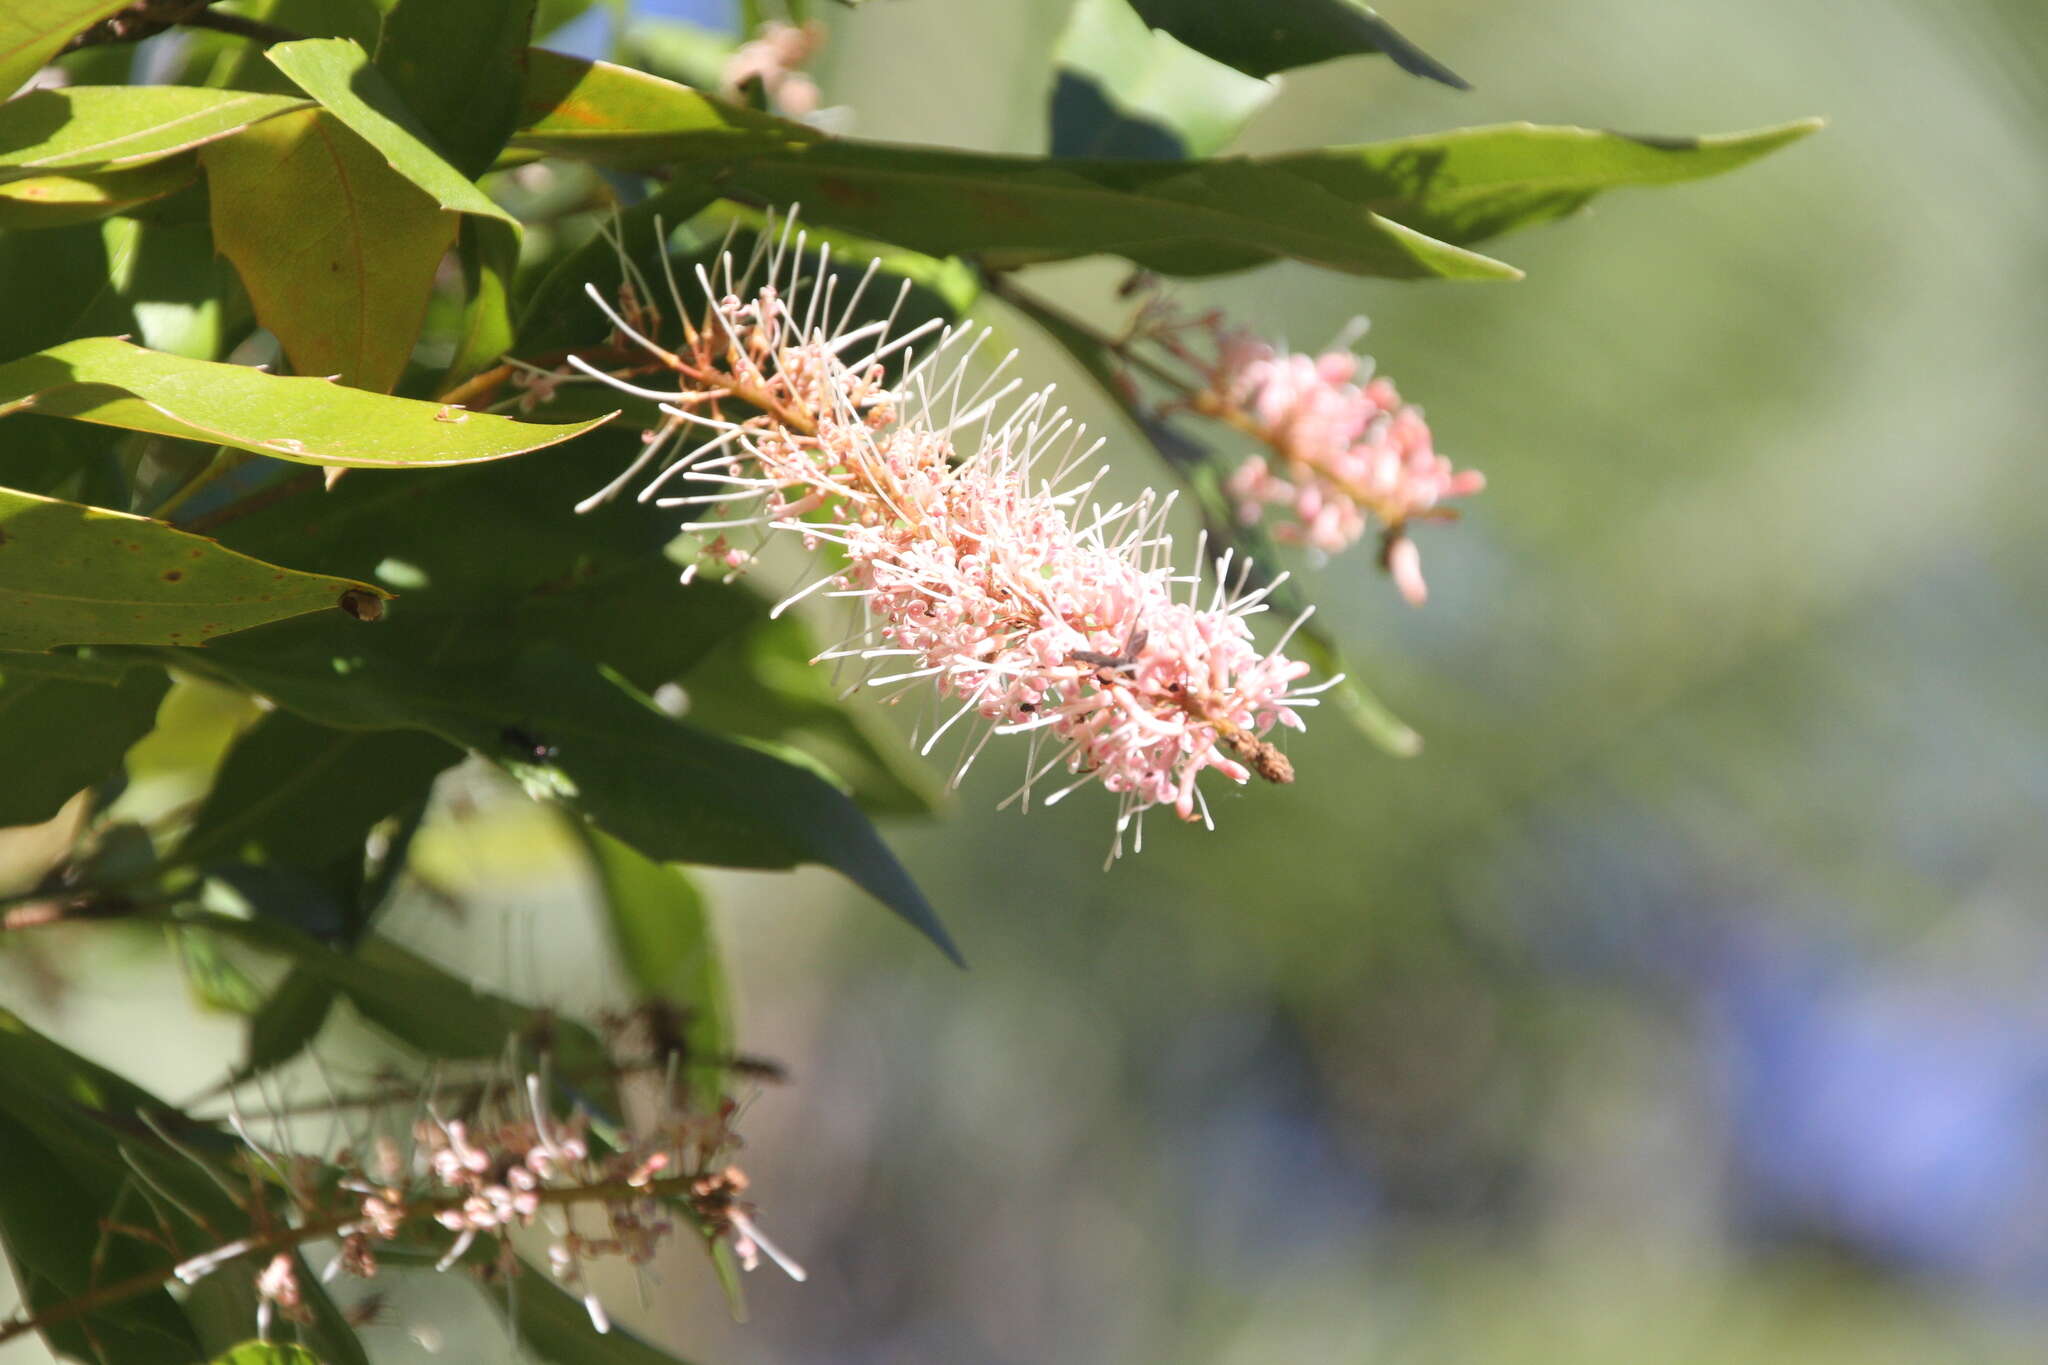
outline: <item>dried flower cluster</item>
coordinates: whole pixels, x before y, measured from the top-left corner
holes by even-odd
[[[1092,498],[1102,474],[1079,480],[1075,471],[1097,449],[1043,390],[1003,408],[1019,381],[1001,381],[1007,359],[969,393],[970,358],[987,334],[941,333],[930,353],[890,385],[884,364],[937,325],[890,336],[891,321],[852,324],[874,266],[843,302],[820,260],[821,286],[805,288],[805,240],[783,228],[754,282],[726,256],[717,278],[697,272],[708,307],[694,319],[669,280],[683,338],[674,352],[657,343],[644,280],[628,288],[616,307],[592,290],[638,365],[608,369],[574,357],[573,368],[623,391],[658,401],[667,417],[633,467],[585,505],[610,496],[660,463],[640,497],[699,510],[710,558],[739,569],[750,557],[722,537],[741,528],[792,534],[814,549],[829,541],[844,558],[779,608],[820,589],[863,602],[867,626],[819,658],[861,660],[870,685],[932,686],[945,704],[924,751],[970,714],[989,723],[963,740],[955,782],[994,734],[1027,734],[1032,751],[1018,801],[1057,767],[1073,777],[1046,802],[1093,781],[1119,796],[1118,839],[1154,805],[1170,805],[1182,819],[1209,818],[1197,777],[1212,769],[1233,781],[1291,781],[1291,767],[1265,736],[1315,699],[1297,685],[1308,665],[1257,647],[1247,624],[1272,589],[1232,594],[1225,556],[1212,591],[1170,567],[1169,497],[1100,506]],[[627,376],[659,367],[677,387],[652,390]],[[677,457],[674,452],[685,429],[709,432],[708,441]]]
[[[1286,352],[1211,313],[1186,321],[1161,300],[1152,302],[1140,319],[1139,332],[1194,368],[1202,382],[1185,405],[1252,435],[1272,452],[1249,456],[1224,483],[1244,524],[1258,523],[1275,507],[1291,515],[1274,526],[1276,538],[1334,554],[1356,542],[1375,524],[1380,529],[1382,562],[1407,600],[1421,606],[1428,594],[1408,526],[1412,520],[1456,517],[1443,502],[1484,490],[1482,473],[1457,469],[1437,451],[1421,409],[1404,402],[1391,379],[1373,374],[1371,362],[1340,345],[1317,355]],[[1205,343],[1198,350],[1184,339],[1197,333]]]

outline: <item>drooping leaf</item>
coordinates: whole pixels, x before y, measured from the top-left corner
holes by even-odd
[[[818,863],[841,872],[956,957],[932,909],[856,807],[824,779],[758,748],[726,740],[674,720],[615,674],[544,643],[519,653],[519,641],[481,635],[465,639],[459,622],[429,616],[412,628],[396,616],[360,642],[322,629],[274,631],[245,649],[217,645],[194,656],[187,666],[253,690],[318,721],[339,726],[424,729],[495,759],[535,791],[562,802],[655,860],[766,868]]]
[[[131,170],[99,173],[52,173],[0,182],[0,229],[30,230],[52,228],[93,221],[160,199],[195,182],[198,170],[193,162],[182,160],[154,163]]]
[[[1050,161],[828,139],[804,127],[722,104],[706,94],[625,69],[536,52],[530,64],[521,146],[630,167],[674,163],[725,187],[777,204],[802,203],[806,218],[938,256],[973,253],[1000,267],[1110,252],[1169,273],[1205,275],[1287,257],[1348,272],[1398,277],[1515,278],[1514,268],[1435,240],[1258,161],[1240,159],[1168,164],[1115,161]]]
[[[132,169],[188,152],[274,116],[309,107],[304,98],[170,85],[77,86],[34,91],[0,105],[0,181],[64,171],[100,173]]]
[[[938,801],[937,785],[926,766],[892,735],[883,734],[840,702],[830,671],[810,662],[820,648],[802,622],[792,615],[770,620],[764,611],[731,635],[683,680],[692,721],[722,733],[765,741],[800,752],[815,760],[866,809],[877,814],[930,814]]]
[[[651,860],[631,847],[579,821],[570,825],[586,848],[615,957],[642,999],[657,1002],[673,1010],[679,1021],[686,1083],[693,1104],[702,1112],[715,1112],[726,1091],[726,1061],[734,1050],[729,998],[721,960],[703,896],[684,868]]]
[[[387,393],[401,376],[423,322],[437,269],[455,234],[458,219],[387,163],[383,154],[324,109],[281,115],[201,152],[209,181],[215,241],[239,272],[261,323],[275,333],[299,374],[336,377],[354,387]]]
[[[1164,30],[1193,49],[1257,77],[1350,54],[1382,53],[1404,71],[1462,90],[1470,86],[1357,0],[1259,0],[1252,4],[1218,4],[1210,0],[1128,0],[1134,10],[1152,27]]]
[[[1731,170],[1813,131],[1813,121],[1750,133],[1667,139],[1516,125],[1267,157],[1175,162],[1037,160],[828,139],[808,128],[725,106],[707,95],[618,68],[537,53],[530,66],[523,145],[630,166],[670,163],[707,182],[774,203],[802,203],[806,218],[938,255],[971,253],[998,267],[1107,252],[1174,274],[1215,273],[1285,257],[1355,273],[1411,277],[1508,278],[1513,268],[1462,249],[1473,242],[1573,210],[1604,189],[1690,180]]]
[[[114,773],[128,747],[150,731],[169,679],[158,669],[121,670],[105,682],[53,677],[25,671],[47,656],[0,656],[0,772],[8,775],[0,785],[0,827],[36,823],[52,818],[72,795]]]
[[[346,593],[381,599],[390,595],[366,584],[302,573],[238,554],[212,541],[149,519],[0,488],[0,649],[43,651],[63,644],[197,644],[234,631],[338,606]]]
[[[299,463],[367,468],[427,467],[496,459],[546,447],[582,434],[606,419],[567,424],[520,423],[504,417],[365,392],[316,378],[273,376],[253,368],[200,361],[146,350],[112,337],[94,337],[62,344],[0,366],[0,416],[26,407],[45,414],[224,445]]]
[[[431,736],[412,731],[341,731],[318,726],[288,711],[272,711],[239,736],[177,852],[178,860],[199,865],[230,857],[314,870],[351,856],[359,869],[369,829],[403,806],[421,797],[436,775],[459,758],[459,752]]]
[[[463,175],[474,179],[489,168],[516,126],[525,55],[535,17],[536,0],[397,0],[384,19],[375,58],[379,70]]]
[[[123,8],[127,0],[0,0],[0,100],[13,93],[78,33]]]
[[[1284,154],[1265,159],[1267,165],[1313,183],[1334,196],[1449,242],[1468,244],[1574,213],[1599,193],[1615,188],[1673,184],[1727,173],[1799,140],[1822,127],[1822,120],[1807,119],[1767,128],[1727,134],[1679,137],[1635,135],[1572,127],[1509,124],[1465,129],[1377,143]]]
[[[274,45],[265,51],[268,59],[383,157],[388,167],[433,198],[440,207],[451,212],[495,218],[516,228],[516,222],[432,145],[432,135],[405,105],[361,47],[348,39],[310,39]]]
[[[1257,79],[1197,53],[1163,33],[1150,31],[1123,0],[1079,0],[1072,10],[1055,53],[1057,76],[1050,103],[1052,152],[1055,156],[1170,160],[1212,155],[1222,150],[1278,89],[1274,82]]]

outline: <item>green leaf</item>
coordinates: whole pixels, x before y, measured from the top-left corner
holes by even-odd
[[[486,1061],[503,1055],[509,1039],[551,1039],[564,1066],[579,1072],[603,1070],[606,1060],[602,1043],[584,1027],[484,990],[386,938],[371,934],[352,953],[331,948],[273,916],[246,918],[196,909],[180,915],[180,923],[198,926],[290,960],[298,969],[338,990],[365,1019],[426,1056]]]
[[[145,350],[113,337],[96,337],[65,343],[0,366],[0,417],[20,409],[134,430],[209,442],[305,464],[370,468],[428,467],[497,459],[557,444],[592,429],[608,418],[562,425],[523,423],[502,417],[365,392],[315,378],[273,376],[252,368],[201,361]]]
[[[206,221],[116,218],[101,228],[112,267],[109,277],[129,311],[143,347],[200,360],[213,360],[221,352],[223,329],[246,319],[246,309],[236,308],[233,320],[226,299],[238,299],[232,271],[215,253]]]
[[[462,174],[474,179],[490,167],[517,124],[520,91],[535,12],[535,0],[398,0],[384,19],[376,54],[377,67]]]
[[[297,966],[277,986],[251,1018],[247,1033],[246,1059],[238,1074],[241,1079],[261,1074],[293,1058],[319,1034],[339,993],[332,984]],[[409,863],[411,846],[425,819],[429,801],[425,793],[402,811],[373,872],[357,895],[354,913],[348,916],[340,946],[353,947],[389,906],[393,891]]]
[[[511,284],[519,262],[520,233],[493,219],[467,218],[461,226],[460,247],[467,301],[455,356],[442,380],[443,390],[490,366],[513,347],[514,339],[510,300]]]
[[[214,1358],[210,1365],[323,1365],[309,1350],[293,1345],[252,1340],[240,1344]]]
[[[1470,243],[1574,213],[1600,192],[1621,187],[1672,184],[1726,173],[1797,141],[1824,126],[1821,119],[1808,119],[1753,131],[1689,137],[1634,135],[1572,127],[1509,124],[1465,129],[1377,143],[1286,154],[1267,159],[1265,164],[1313,183],[1334,196],[1451,243]]]
[[[98,1224],[109,1212],[125,1178],[115,1154],[105,1164],[103,1185],[68,1168],[63,1156],[78,1149],[74,1134],[54,1143],[10,1114],[8,1100],[57,1106],[69,1103],[64,1092],[9,1072],[6,1099],[0,1099],[0,1149],[8,1154],[8,1178],[0,1183],[0,1243],[4,1243],[25,1308],[34,1313],[50,1309],[93,1289],[97,1275],[112,1278],[140,1273],[156,1262],[129,1239],[111,1238],[107,1257],[95,1266],[100,1240]],[[169,1293],[160,1288],[106,1307],[86,1321],[75,1319],[41,1333],[52,1350],[68,1358],[117,1365],[159,1365],[163,1360],[194,1360],[202,1349]],[[19,1021],[0,1013],[0,1032]],[[113,1143],[103,1138],[103,1146],[112,1155]]]
[[[384,393],[394,387],[411,355],[442,258],[454,239],[458,219],[387,163],[382,153],[326,111],[311,110],[280,116],[206,148],[200,155],[209,177],[215,241],[241,274],[259,321],[276,335],[299,374],[336,377],[353,386]]]
[[[101,225],[88,224],[35,233],[0,233],[0,293],[9,303],[0,313],[0,358],[11,359],[85,333],[127,331],[133,322],[110,278],[117,263],[110,260]],[[10,449],[4,471],[11,475],[14,451]],[[22,438],[10,432],[10,448]],[[96,282],[81,289],[81,281]]]
[[[638,596],[611,606],[578,599],[575,590],[617,573],[655,571],[672,585],[677,569],[660,559],[660,550],[676,533],[673,513],[628,499],[615,500],[579,517],[572,506],[616,474],[640,447],[636,433],[608,427],[539,458],[414,471],[367,471],[352,475],[328,493],[287,500],[239,519],[222,530],[225,542],[250,555],[281,558],[329,573],[378,581],[405,593],[405,613],[449,612],[474,621],[484,612],[508,613],[531,601],[536,609],[563,602],[557,619],[576,632],[636,630],[644,637],[679,628],[681,621],[650,631],[645,618],[629,614],[633,604],[675,600]],[[610,621],[577,620],[592,609],[610,613]],[[538,618],[527,629],[546,635]]]
[[[105,682],[36,676],[19,666],[47,656],[0,656],[0,771],[9,775],[0,786],[0,827],[39,823],[54,816],[71,796],[116,771],[127,749],[151,729],[170,680],[158,669],[123,670]]]
[[[180,863],[202,864],[229,857],[317,870],[338,859],[351,857],[359,869],[370,828],[424,793],[435,777],[461,754],[433,737],[410,731],[339,731],[319,726],[286,711],[272,711],[243,733],[230,751],[209,794],[176,852]]]
[[[601,903],[615,956],[643,1000],[658,1001],[674,1010],[680,1022],[682,1056],[690,1099],[700,1112],[715,1113],[726,1092],[727,1062],[734,1050],[729,994],[707,907],[697,886],[682,867],[652,861],[629,846],[579,821],[569,825],[583,842],[598,882]]]
[[[936,807],[937,785],[926,767],[892,735],[881,732],[839,701],[830,671],[809,662],[820,650],[803,623],[792,615],[769,620],[764,609],[745,630],[732,635],[684,679],[691,721],[722,733],[765,741],[801,752],[820,763],[865,809],[878,814],[928,814]]]
[[[64,46],[74,35],[125,7],[126,0],[0,0],[0,100],[13,93]]]
[[[139,1110],[170,1113],[155,1097],[43,1037],[10,1011],[0,1010],[0,1134],[10,1165],[9,1177],[0,1183],[0,1230],[27,1306],[42,1311],[104,1284],[165,1267],[168,1253],[127,1236],[102,1237],[101,1220],[150,1222],[151,1216],[127,1160],[138,1160],[206,1216],[234,1214],[217,1188],[181,1157],[166,1161],[154,1143],[120,1141],[121,1133],[147,1133],[135,1119]],[[54,1349],[75,1359],[137,1365],[197,1358],[203,1350],[166,1290],[155,1289],[44,1333]],[[196,1230],[179,1209],[159,1203],[171,1226],[188,1235]]]
[[[670,161],[724,160],[823,144],[830,139],[811,127],[721,101],[683,85],[625,67],[536,49],[529,51],[516,145],[615,164],[651,166]]]
[[[396,618],[357,638],[319,628],[277,630],[240,649],[221,644],[193,655],[187,666],[248,688],[313,719],[338,726],[424,729],[498,760],[536,792],[562,802],[655,860],[776,869],[817,862],[842,873],[958,959],[933,910],[857,808],[822,778],[757,748],[723,739],[672,719],[617,675],[555,647],[511,654],[518,641],[463,637],[459,624],[430,616],[411,626]]]
[[[528,1353],[549,1365],[684,1365],[681,1359],[653,1346],[616,1324],[601,1335],[594,1328],[582,1300],[561,1289],[549,1273],[526,1264],[509,1293],[497,1291],[477,1280],[479,1289],[500,1313],[508,1315],[508,1325]]]
[[[90,174],[52,173],[0,182],[0,229],[44,229],[91,221],[124,212],[182,189],[196,182],[197,165],[183,160],[161,162],[125,171]]]
[[[514,142],[534,149],[636,167],[675,162],[722,188],[779,204],[801,203],[807,219],[940,256],[972,253],[1003,267],[1109,252],[1175,275],[1216,273],[1287,256],[1338,270],[1395,277],[1515,278],[1514,268],[1422,235],[1378,214],[1346,202],[1308,181],[1246,159],[1163,164],[1119,161],[1052,161],[825,139],[810,129],[723,105],[700,92],[624,69],[537,52],[530,61],[525,126]]]
[[[268,59],[385,158],[388,167],[411,182],[448,211],[494,218],[516,228],[516,221],[431,145],[432,137],[358,45],[347,39],[311,39],[274,45],[265,51]],[[435,0],[446,7],[451,0]]]
[[[1406,72],[1464,90],[1468,84],[1400,34],[1372,10],[1352,0],[1259,0],[1253,4],[1219,4],[1212,0],[1128,0],[1148,25],[1168,32],[1185,45],[1256,77],[1356,53],[1382,53]]]
[[[1286,257],[1354,273],[1406,277],[1510,278],[1518,272],[1462,247],[1501,232],[1570,213],[1604,189],[1690,180],[1732,169],[1813,131],[1812,120],[1757,132],[1692,138],[1647,138],[1577,129],[1513,125],[1275,156],[1182,162],[1050,161],[826,139],[812,130],[720,104],[704,94],[639,73],[537,52],[530,67],[523,146],[629,166],[670,164],[707,184],[773,203],[802,203],[806,218],[938,255],[974,254],[999,267],[1109,252],[1173,274],[1215,273]]]
[[[1079,0],[1071,12],[1055,54],[1058,72],[1051,104],[1052,154],[1062,157],[1112,156],[1169,159],[1211,155],[1221,150],[1277,91],[1277,83],[1250,77],[1147,28],[1123,0]]]
[[[40,175],[62,170],[104,172],[131,169],[176,156],[238,132],[265,119],[309,107],[304,98],[169,85],[85,87],[33,91],[0,105],[0,180]]]
[[[241,555],[214,542],[149,519],[0,488],[0,649],[42,651],[64,644],[196,644],[235,631],[337,606],[344,593],[388,595],[365,584],[301,573]]]

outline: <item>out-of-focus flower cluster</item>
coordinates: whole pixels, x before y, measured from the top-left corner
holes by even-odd
[[[609,1330],[609,1315],[583,1278],[587,1262],[612,1257],[643,1267],[681,1226],[706,1239],[727,1241],[748,1270],[765,1254],[798,1280],[805,1272],[763,1236],[745,1199],[748,1179],[733,1162],[732,1101],[709,1113],[691,1111],[666,1087],[659,1111],[637,1122],[607,1124],[600,1139],[580,1103],[557,1115],[546,1079],[530,1072],[516,1084],[494,1079],[467,1092],[463,1118],[436,1113],[433,1099],[403,1138],[379,1134],[325,1158],[287,1154],[257,1143],[237,1117],[236,1126],[250,1146],[251,1168],[271,1175],[291,1198],[298,1232],[286,1231],[267,1202],[249,1204],[256,1232],[180,1263],[174,1273],[189,1284],[253,1250],[277,1248],[255,1275],[264,1332],[274,1315],[302,1323],[311,1320],[296,1249],[316,1232],[340,1247],[321,1278],[345,1274],[366,1279],[378,1275],[380,1248],[439,1249],[439,1271],[470,1262],[487,1277],[520,1272],[509,1233],[535,1227],[547,1233],[547,1259],[554,1278],[581,1297],[597,1331]],[[482,1239],[496,1254],[478,1260],[470,1254]]]
[[[1297,686],[1308,666],[1255,645],[1248,624],[1270,590],[1232,594],[1224,561],[1212,590],[1170,566],[1169,497],[1098,506],[1080,466],[1097,449],[1044,391],[1008,404],[1019,381],[1000,381],[1005,362],[969,393],[969,361],[984,336],[946,333],[892,385],[884,366],[937,324],[890,336],[891,322],[851,323],[871,270],[846,300],[819,262],[820,287],[804,282],[805,244],[783,237],[753,282],[727,256],[718,279],[698,272],[708,306],[696,321],[676,294],[683,340],[673,352],[650,337],[644,288],[629,289],[617,308],[593,290],[624,343],[674,376],[675,390],[652,390],[625,376],[635,370],[570,360],[580,373],[663,405],[667,418],[637,462],[586,507],[664,463],[640,492],[666,506],[693,507],[712,559],[739,568],[749,555],[723,538],[741,527],[837,545],[845,558],[779,607],[818,590],[863,601],[867,625],[820,658],[861,660],[873,686],[933,687],[941,700],[924,751],[969,715],[988,723],[963,739],[956,781],[993,734],[1027,734],[1031,750],[1019,800],[1056,767],[1073,778],[1045,801],[1093,781],[1119,796],[1118,838],[1153,805],[1170,805],[1182,819],[1208,818],[1197,777],[1212,768],[1234,782],[1292,780],[1288,760],[1264,737],[1315,700]],[[686,427],[707,439],[678,458],[672,452]]]
[[[1381,559],[1407,600],[1420,606],[1428,594],[1408,525],[1414,520],[1455,518],[1445,501],[1483,491],[1485,478],[1475,470],[1459,470],[1437,451],[1421,409],[1404,401],[1390,378],[1373,375],[1370,361],[1340,346],[1315,355],[1286,352],[1213,313],[1188,321],[1156,299],[1141,316],[1137,334],[1160,345],[1195,369],[1203,381],[1185,405],[1262,441],[1269,452],[1249,456],[1226,478],[1225,489],[1245,525],[1261,521],[1275,508],[1287,513],[1273,525],[1276,538],[1331,553],[1347,548],[1376,526],[1381,538]]]
[[[820,100],[818,86],[802,71],[823,47],[828,31],[820,21],[810,20],[798,25],[770,19],[762,25],[756,37],[738,47],[721,72],[721,92],[730,98],[740,98],[749,82],[759,81],[769,102],[791,117],[801,118],[816,111]]]

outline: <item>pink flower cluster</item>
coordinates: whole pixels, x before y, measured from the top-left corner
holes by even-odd
[[[1294,519],[1275,528],[1280,538],[1335,553],[1364,536],[1370,519],[1383,527],[1385,562],[1406,598],[1419,606],[1427,597],[1418,559],[1404,529],[1411,519],[1445,515],[1443,500],[1481,492],[1486,482],[1478,471],[1457,469],[1436,451],[1421,410],[1403,402],[1392,381],[1382,376],[1361,380],[1366,363],[1348,351],[1334,350],[1315,356],[1281,353],[1261,344],[1240,342],[1225,349],[1216,395],[1230,410],[1244,415],[1277,457],[1251,456],[1230,476],[1225,487],[1246,523],[1257,522],[1271,505],[1288,508]]]
[[[593,291],[624,337],[669,366],[683,383],[674,393],[644,389],[572,359],[583,374],[663,403],[672,427],[701,426],[713,437],[654,476],[643,499],[680,474],[704,491],[657,500],[709,510],[691,529],[721,534],[707,549],[733,563],[722,533],[742,526],[798,534],[811,548],[832,541],[845,560],[776,609],[822,588],[865,603],[867,627],[820,658],[863,660],[872,685],[932,685],[949,711],[928,736],[925,752],[967,715],[989,723],[963,744],[956,782],[993,734],[1028,734],[1032,750],[1020,798],[1057,766],[1075,777],[1046,801],[1093,781],[1119,796],[1118,838],[1153,805],[1170,805],[1182,819],[1208,819],[1197,777],[1212,768],[1233,782],[1292,780],[1288,761],[1264,737],[1276,724],[1300,728],[1296,709],[1316,703],[1298,684],[1308,665],[1257,648],[1247,623],[1271,589],[1233,598],[1220,581],[1206,606],[1194,600],[1199,580],[1170,568],[1169,498],[1100,507],[1091,498],[1097,481],[1062,487],[1092,447],[1043,391],[994,416],[1016,381],[997,388],[1003,365],[972,394],[964,393],[968,363],[980,341],[949,333],[892,389],[882,387],[882,360],[920,337],[923,327],[888,340],[886,325],[849,326],[853,300],[840,307],[829,284],[798,301],[803,238],[777,246],[763,286],[736,282],[728,259],[721,288],[699,273],[711,307],[678,356],[641,337]],[[1048,478],[1036,471],[1051,448],[1063,451]],[[734,420],[722,411],[733,398],[753,409]],[[955,437],[972,426],[977,438],[964,448]]]
[[[772,20],[765,22],[755,38],[740,46],[727,62],[721,74],[721,93],[736,99],[750,81],[760,81],[769,100],[791,117],[800,118],[816,111],[819,101],[818,87],[802,70],[824,45],[827,30],[817,19],[798,25]]]

